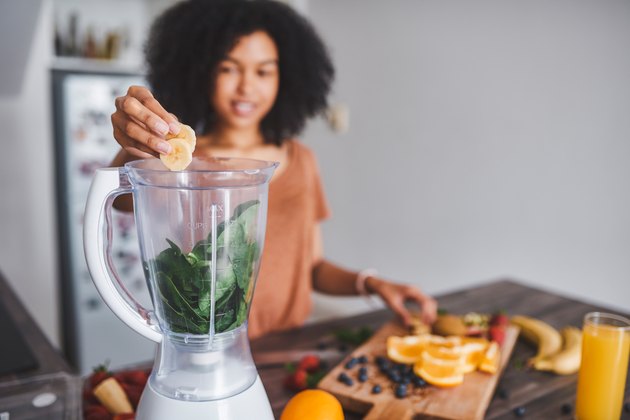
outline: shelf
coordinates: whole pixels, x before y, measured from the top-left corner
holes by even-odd
[[[69,71],[102,73],[100,72],[127,74],[144,74],[145,70],[144,66],[136,62],[118,60],[92,59],[77,57],[54,57],[50,67],[54,70],[62,70]]]

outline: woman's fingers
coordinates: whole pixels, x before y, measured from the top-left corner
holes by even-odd
[[[144,123],[149,128],[155,131],[159,134],[165,135],[169,131],[174,134],[179,134],[181,127],[176,117],[172,114],[166,111],[149,90],[141,86],[131,86],[128,90],[126,96],[117,99],[121,108],[116,107],[123,110],[131,116]]]
[[[169,131],[169,126],[165,121],[145,106],[136,98],[129,96],[116,98],[116,108],[128,116],[140,122],[148,129],[164,137]]]
[[[133,119],[128,117],[123,114],[117,112],[112,115],[112,123],[114,127],[114,136],[120,141],[132,141],[140,144],[127,144],[127,146],[131,146],[152,154],[161,153],[166,154],[170,152],[170,146],[163,138],[148,130]]]
[[[128,136],[126,134],[116,127],[114,127],[114,135],[123,149],[134,156],[140,158],[144,158],[157,157],[158,154],[154,151],[135,140]]]

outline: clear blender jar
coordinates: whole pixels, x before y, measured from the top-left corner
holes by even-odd
[[[139,333],[159,343],[154,367],[138,409],[137,418],[244,418],[252,408],[253,418],[273,418],[265,392],[254,365],[247,337],[247,319],[253,295],[264,242],[267,206],[268,184],[277,163],[231,158],[195,158],[186,171],[169,172],[157,158],[128,162],[124,167],[97,170],[89,195],[85,214],[84,245],[89,269],[95,284],[106,303],[119,318]],[[135,216],[143,267],[153,305],[153,309],[143,308],[125,288],[111,262],[111,207],[116,197],[129,192],[133,194]]]

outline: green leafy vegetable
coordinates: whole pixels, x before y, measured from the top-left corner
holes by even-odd
[[[338,341],[347,344],[355,346],[360,344],[367,340],[373,334],[373,330],[369,327],[365,326],[359,328],[355,330],[350,328],[342,328],[333,332]]]
[[[212,235],[196,244],[188,254],[184,254],[179,246],[167,238],[169,247],[160,252],[156,258],[144,264],[145,274],[154,273],[157,285],[156,293],[161,302],[163,320],[172,331],[180,333],[201,334],[208,334],[210,329],[212,301],[212,275],[213,267],[216,263],[216,274],[214,296],[214,329],[216,333],[226,332],[243,324],[246,320],[251,297],[248,291],[252,285],[254,269],[260,255],[260,248],[256,240],[257,218],[260,204],[258,200],[253,200],[241,204],[235,208],[231,218],[218,225],[216,245],[212,243]],[[213,261],[213,245],[215,249],[216,261]]]

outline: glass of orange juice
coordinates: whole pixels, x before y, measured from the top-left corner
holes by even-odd
[[[576,404],[576,418],[580,420],[600,420],[619,419],[621,415],[629,356],[630,342],[630,320],[618,315],[596,312],[585,314],[583,330],[582,359],[578,378]]]

